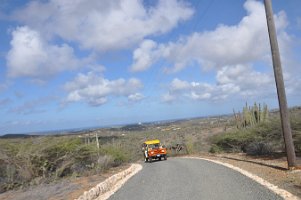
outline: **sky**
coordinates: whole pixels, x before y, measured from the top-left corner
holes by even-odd
[[[230,0],[226,1],[208,0],[80,0],[73,1],[65,0],[42,0],[38,1],[14,0],[0,0],[0,134],[33,132],[90,127],[100,127],[112,125],[226,114],[241,110],[244,104],[265,103],[271,108],[278,108],[278,103],[263,1],[249,0]],[[289,107],[301,105],[301,0],[272,0],[288,103]]]

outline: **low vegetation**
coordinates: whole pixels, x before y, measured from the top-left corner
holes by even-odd
[[[233,129],[222,134],[214,136],[210,139],[212,144],[210,151],[211,153],[226,152],[244,152],[250,155],[266,155],[284,152],[284,145],[280,121],[279,117],[279,113],[277,112],[268,120],[258,123],[248,127],[243,128],[239,128]],[[292,131],[296,152],[301,152],[301,115],[300,108],[296,108],[291,110],[291,125]]]
[[[195,153],[203,150],[208,151],[208,144],[205,148],[205,142],[202,137],[202,133],[208,131],[223,120],[217,119],[205,119],[184,120],[159,124],[133,125],[117,128],[110,128],[83,132],[72,135],[59,135],[39,136],[17,135],[8,135],[0,137],[0,193],[11,189],[22,188],[43,183],[48,183],[68,177],[88,176],[101,173],[113,167],[116,167],[125,163],[132,162],[143,159],[143,155],[141,151],[141,145],[145,140],[154,139],[160,139],[162,143],[168,146],[169,156],[183,155],[189,153]],[[212,124],[212,120],[217,121]]]
[[[45,136],[43,137],[38,137],[22,139],[1,139],[0,142],[0,182],[1,186],[0,191],[1,192],[18,187],[25,187],[34,184],[39,184],[43,182],[49,182],[67,176],[79,176],[93,174],[101,172],[113,167],[118,166],[125,162],[129,161],[131,157],[128,152],[124,151],[121,143],[109,142],[103,145],[99,148],[93,143],[85,143],[84,139],[77,136],[61,136],[57,137],[53,136]]]
[[[18,135],[0,138],[0,193],[17,188],[25,188],[29,186],[44,183],[48,183],[68,177],[88,176],[101,173],[113,167],[119,166],[126,163],[144,159],[141,150],[141,145],[145,140],[154,139],[158,139],[168,147],[168,156],[174,156],[186,154],[196,154],[209,151],[213,153],[224,152],[245,152],[252,155],[266,155],[284,151],[284,147],[281,132],[281,127],[279,119],[279,113],[275,112],[269,112],[269,116],[262,114],[259,110],[267,114],[267,108],[259,109],[257,113],[261,113],[261,120],[255,122],[246,118],[241,117],[242,121],[238,121],[232,116],[223,116],[207,118],[189,119],[163,123],[154,123],[133,125],[117,128],[113,128],[85,131],[71,135],[60,135],[38,136]],[[301,153],[301,108],[296,108],[291,111],[291,120],[296,151]],[[250,112],[256,111],[256,109],[248,108]]]

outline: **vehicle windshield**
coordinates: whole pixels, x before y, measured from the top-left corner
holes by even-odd
[[[147,146],[150,148],[159,148],[161,146],[159,142],[158,144],[151,144]]]

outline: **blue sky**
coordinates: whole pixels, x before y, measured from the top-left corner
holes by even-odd
[[[159,1],[145,0],[130,0],[122,1],[102,0],[78,1],[52,0],[34,1],[2,0],[0,4],[0,129],[0,134],[101,126],[150,121],[231,113],[233,109],[240,110],[247,100],[250,104],[256,102],[267,103],[271,109],[278,107],[263,1],[249,0],[245,1],[181,0]],[[284,1],[272,0],[289,106],[300,105],[301,93],[301,10],[301,2],[297,0]]]

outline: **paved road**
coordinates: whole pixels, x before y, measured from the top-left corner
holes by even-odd
[[[152,200],[156,199],[161,200],[197,200],[201,199],[208,200],[233,200],[238,199],[236,200],[283,199],[278,196],[259,184],[244,176],[237,172],[223,166],[212,163],[204,160],[183,158],[171,158],[166,161],[161,161],[143,164],[143,169],[126,183],[123,187],[110,197],[110,200]]]

